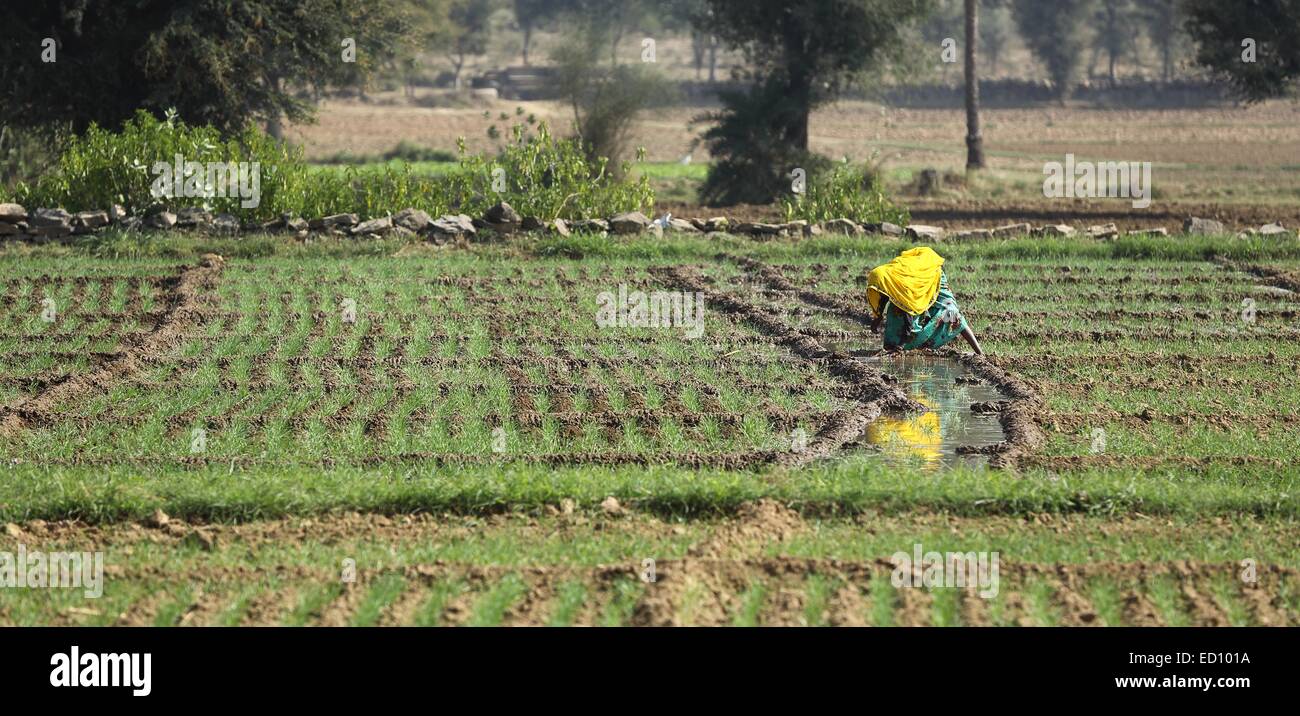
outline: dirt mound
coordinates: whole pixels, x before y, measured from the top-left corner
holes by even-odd
[[[692,558],[715,559],[766,543],[783,541],[806,527],[799,513],[774,500],[763,499],[756,502],[749,502],[742,505],[734,518],[721,523],[709,539],[694,546],[688,553]]]

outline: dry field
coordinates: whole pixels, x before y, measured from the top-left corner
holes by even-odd
[[[1161,110],[1111,110],[1084,108],[989,109],[984,112],[984,129],[991,170],[971,186],[951,185],[938,198],[907,195],[916,172],[927,167],[960,174],[964,166],[964,114],[957,110],[892,109],[864,102],[842,102],[814,113],[811,148],[828,156],[879,162],[891,186],[905,197],[918,219],[956,225],[986,225],[1023,217],[1043,223],[1054,216],[1082,221],[1117,221],[1124,227],[1163,225],[1175,229],[1186,215],[1217,216],[1243,228],[1278,219],[1291,226],[1300,225],[1300,105],[1278,101],[1258,106]],[[471,152],[492,151],[495,145],[486,134],[487,127],[518,106],[562,129],[572,122],[567,109],[555,103],[487,103],[471,108],[426,108],[397,103],[397,98],[380,96],[374,104],[331,101],[322,105],[319,124],[295,128],[293,135],[313,158],[347,151],[367,156],[390,150],[402,140],[454,152],[457,137],[464,137]],[[1041,192],[1044,161],[1063,161],[1068,152],[1085,161],[1152,162],[1154,200],[1148,209],[1133,209],[1126,200],[1045,200]],[[678,106],[653,111],[637,122],[633,142],[646,148],[649,161],[674,164],[689,153],[695,165],[707,164],[707,152],[692,145],[701,128],[689,123],[706,108]],[[689,180],[682,189],[688,192],[705,169],[672,171]],[[749,206],[742,213],[771,214],[771,209]],[[698,214],[701,209],[678,205],[675,213]]]

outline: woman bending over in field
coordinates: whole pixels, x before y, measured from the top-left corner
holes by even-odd
[[[965,339],[976,354],[984,355],[973,332],[961,314],[942,270],[944,259],[928,247],[919,247],[905,251],[889,262],[876,267],[868,275],[867,298],[874,315],[873,331],[879,331],[883,323],[883,348],[890,352],[928,348],[938,348],[952,341],[959,335]]]

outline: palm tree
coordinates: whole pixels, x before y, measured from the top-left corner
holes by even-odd
[[[986,168],[979,116],[979,92],[976,59],[978,32],[978,0],[965,0],[965,96],[967,119],[967,133],[966,142],[968,150],[966,167],[968,171]]]

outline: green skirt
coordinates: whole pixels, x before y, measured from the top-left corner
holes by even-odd
[[[935,302],[922,314],[915,316],[910,315],[894,306],[887,299],[884,303],[884,346],[888,349],[912,350],[927,348],[935,349],[947,344],[959,336],[968,325],[957,306],[955,297],[949,288],[945,276],[941,275],[940,287]]]

